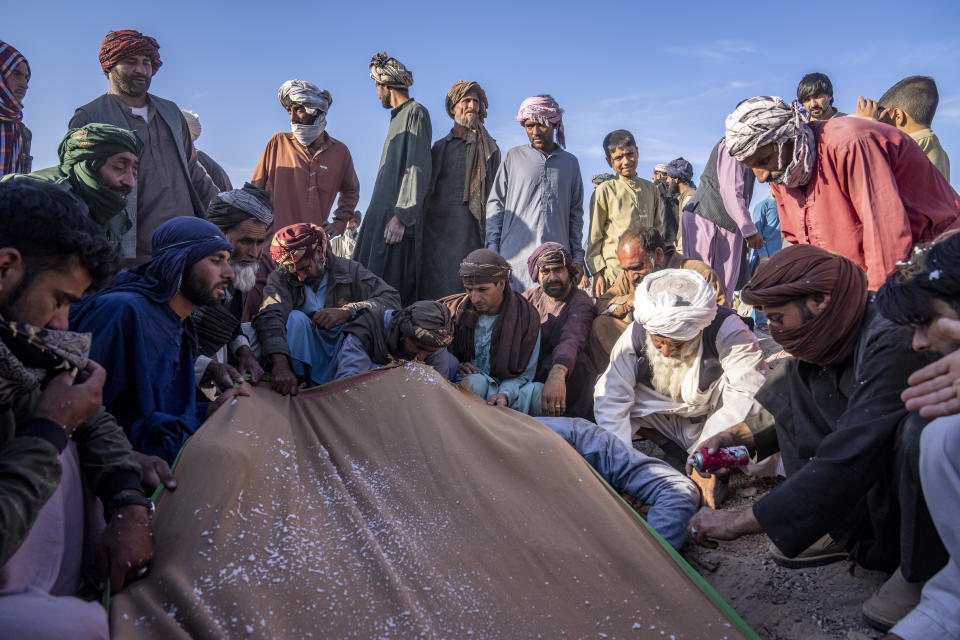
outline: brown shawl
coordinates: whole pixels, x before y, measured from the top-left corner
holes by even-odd
[[[859,334],[859,327],[865,313],[867,301],[867,277],[860,267],[847,258],[811,245],[794,245],[781,250],[768,259],[761,262],[747,286],[741,291],[741,300],[752,305],[781,305],[796,301],[802,302],[807,295],[815,293],[831,295],[829,305],[809,322],[793,329],[771,331],[773,337],[787,352],[800,360],[822,366],[827,366],[841,362],[854,350]]]
[[[499,314],[492,329],[490,362],[491,366],[490,375],[499,380],[517,378],[524,372],[535,348],[539,334],[540,322],[539,314],[531,304],[507,284]],[[453,294],[438,301],[452,311],[455,329],[453,342],[449,350],[462,362],[471,362],[475,356],[474,332],[479,318],[479,313],[472,304],[468,294]]]
[[[488,161],[499,150],[495,141],[482,124],[487,114],[488,101],[485,92],[477,82],[457,81],[450,89],[446,99],[446,108],[449,115],[453,117],[453,107],[469,93],[475,93],[480,101],[479,124],[476,130],[470,130],[464,139],[466,146],[466,164],[464,194],[463,199],[471,213],[479,223],[482,231],[485,227],[485,204],[487,195],[485,191]]]

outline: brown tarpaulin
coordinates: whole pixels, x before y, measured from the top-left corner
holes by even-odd
[[[717,639],[755,637],[717,600],[712,599],[569,445],[539,422],[507,409],[488,407],[475,396],[456,388],[422,365],[410,364],[335,382],[290,399],[263,388],[221,410],[188,442],[177,465],[178,490],[161,495],[154,523],[157,547],[151,574],[114,597],[111,610],[113,638],[634,638]]]

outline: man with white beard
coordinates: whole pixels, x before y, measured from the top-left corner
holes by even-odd
[[[270,193],[247,183],[242,188],[219,193],[211,202],[206,214],[207,219],[221,229],[234,248],[229,261],[235,275],[220,305],[200,308],[193,315],[199,342],[199,355],[195,367],[196,377],[201,386],[211,382],[221,389],[229,388],[246,377],[255,385],[263,375],[263,370],[253,353],[248,339],[240,329],[247,293],[254,288],[260,266],[260,258],[268,238],[268,229],[274,218]]]
[[[760,407],[753,398],[770,372],[756,338],[732,310],[717,305],[715,289],[697,272],[686,269],[666,269],[647,275],[636,287],[634,321],[614,345],[609,366],[597,383],[595,390],[595,421],[629,445],[637,432],[661,446],[671,461],[682,463],[701,441],[739,422]],[[705,504],[713,503],[717,480],[693,476],[704,491]],[[747,468],[752,472],[773,472],[778,461],[774,460],[761,468],[755,464]]]

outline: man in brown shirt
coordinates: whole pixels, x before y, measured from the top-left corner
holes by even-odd
[[[329,237],[339,236],[353,217],[359,198],[359,184],[350,153],[346,145],[330,136],[326,131],[326,114],[332,102],[329,92],[320,89],[312,83],[300,80],[289,80],[282,85],[278,93],[280,101],[289,114],[292,131],[276,133],[269,140],[254,170],[251,183],[270,192],[274,206],[275,219],[273,229],[279,229],[297,223],[306,222],[323,227]],[[339,193],[339,201],[331,222],[329,219],[331,208]]]
[[[717,292],[717,305],[728,306],[728,301],[723,283],[715,272],[704,262],[687,258],[666,243],[658,230],[647,225],[633,224],[620,237],[617,249],[617,256],[622,270],[615,282],[596,302],[597,316],[593,322],[588,347],[592,359],[598,371],[603,372],[609,363],[610,353],[617,340],[633,319],[635,287],[650,273],[664,269],[689,269],[698,272]]]

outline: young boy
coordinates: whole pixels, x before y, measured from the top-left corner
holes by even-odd
[[[939,101],[938,89],[933,78],[925,76],[911,76],[900,81],[892,87],[876,102],[862,97],[858,98],[857,116],[871,118],[892,125],[911,136],[923,150],[931,161],[946,179],[950,181],[950,167],[949,158],[935,133],[930,129]]]
[[[591,217],[586,262],[594,278],[594,293],[598,298],[615,281],[621,270],[617,257],[616,250],[620,236],[632,223],[637,222],[662,230],[662,206],[657,189],[654,184],[637,176],[638,149],[633,135],[627,130],[616,130],[604,137],[603,146],[607,162],[617,175],[615,179],[604,182],[597,187],[591,197]]]

